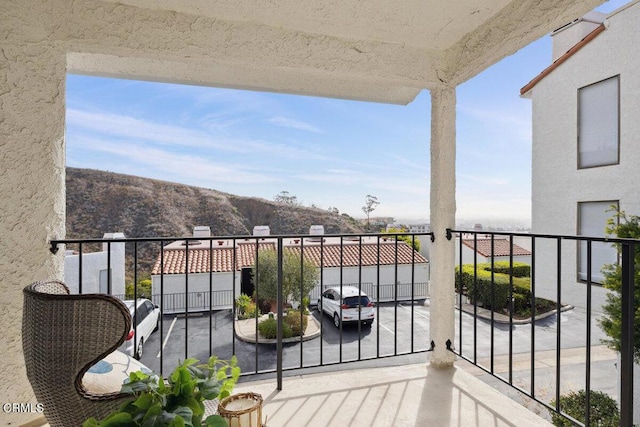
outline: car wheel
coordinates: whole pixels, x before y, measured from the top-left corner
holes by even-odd
[[[334,313],[333,320],[334,324],[336,328],[340,328],[340,323],[341,325],[340,319],[337,313]]]
[[[143,343],[144,341],[142,337],[141,338],[137,347],[135,359],[140,360],[143,354]]]
[[[372,326],[372,322],[370,321],[365,321],[364,320],[363,325],[366,327],[370,328]]]
[[[160,317],[158,317],[155,327],[152,332],[156,332],[159,329]]]

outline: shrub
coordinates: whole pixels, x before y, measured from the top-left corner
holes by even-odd
[[[151,298],[152,292],[152,283],[150,279],[143,279],[138,282],[136,296],[139,298]],[[125,285],[125,299],[134,299],[134,287],[133,282]]]
[[[301,318],[300,311],[296,310],[289,310],[285,318],[283,323],[286,323],[290,328],[293,336],[298,336],[303,335],[306,329],[308,320],[306,315],[302,315],[302,323]]]
[[[590,396],[590,425],[605,427],[617,427],[620,421],[617,402],[605,393],[598,391],[591,391]],[[585,422],[586,394],[585,390],[581,390],[577,392],[571,392],[560,397],[560,408],[562,412],[583,423]],[[553,425],[560,427],[572,427],[573,423],[555,412],[551,412]],[[550,405],[555,406],[555,399]]]
[[[460,274],[460,268],[456,266],[455,285],[457,293],[461,290],[475,303],[494,311],[500,311],[508,308],[511,282],[513,286],[514,311],[524,315],[529,315],[532,295],[530,289],[530,266],[523,263],[513,263],[513,278],[509,277],[509,262],[496,262],[492,274],[491,263],[482,263],[477,265],[476,273],[474,278],[474,266],[470,264],[462,265],[462,274]],[[553,302],[536,297],[536,310],[542,311],[549,307]]]
[[[242,294],[236,299],[237,315],[239,320],[254,318],[260,315],[260,312],[255,304],[248,295]]]
[[[262,321],[258,324],[258,330],[260,334],[264,337],[268,339],[275,339],[277,336],[277,323],[275,318],[269,318]],[[285,335],[284,331],[286,330],[284,323],[283,322],[283,338]]]
[[[307,323],[307,316],[303,315],[302,318],[302,325],[300,322],[300,312],[296,310],[289,310],[287,314],[283,319],[283,338],[290,338],[302,335],[306,329]],[[275,339],[277,336],[277,321],[275,317],[264,320],[258,324],[259,333],[264,337],[270,339]]]
[[[518,262],[514,262],[512,270],[514,277],[530,277],[530,265],[524,263]],[[508,261],[501,261],[497,262],[494,262],[494,266],[493,271],[496,273],[506,274],[508,275],[510,271],[510,266]],[[487,264],[480,264],[488,270],[491,271],[491,264],[489,263]]]
[[[602,271],[604,278],[604,287],[609,290],[606,301],[602,308],[603,314],[599,323],[608,338],[603,341],[608,347],[616,351],[621,352],[622,336],[622,300],[621,296],[622,284],[622,268],[620,263],[604,265]],[[640,217],[635,215],[627,215],[624,211],[620,211],[615,204],[612,208],[615,214],[607,222],[606,234],[620,238],[640,239]],[[634,258],[635,270],[633,292],[633,320],[634,338],[633,343],[634,361],[640,364],[640,251],[636,247]],[[621,244],[614,244],[619,256],[621,253]]]

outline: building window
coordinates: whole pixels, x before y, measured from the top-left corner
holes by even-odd
[[[618,201],[599,201],[597,202],[582,202],[578,203],[578,235],[593,237],[604,237],[608,219],[612,217],[614,213],[611,209],[612,205],[618,208]],[[606,264],[611,264],[617,262],[617,253],[610,243],[600,242],[592,242],[591,263],[591,280],[595,283],[603,283],[602,267]],[[587,242],[581,240],[578,245],[578,281],[587,281],[587,263],[588,259]]]
[[[578,169],[617,164],[619,163],[619,75],[578,89]]]

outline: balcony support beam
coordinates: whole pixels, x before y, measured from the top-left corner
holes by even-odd
[[[435,239],[432,245],[431,254],[430,330],[431,340],[436,344],[430,362],[432,366],[445,367],[452,366],[455,359],[455,354],[447,349],[447,341],[454,342],[455,329],[454,310],[454,287],[455,241],[446,238],[447,229],[455,229],[455,213],[456,207],[455,194],[456,94],[456,87],[443,86],[431,91],[431,169],[430,192],[430,220]]]

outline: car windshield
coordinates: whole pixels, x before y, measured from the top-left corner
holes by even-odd
[[[357,307],[359,304],[363,306],[367,306],[370,302],[368,297],[366,296],[355,296],[351,297],[348,297],[344,298],[343,303],[350,307]]]

